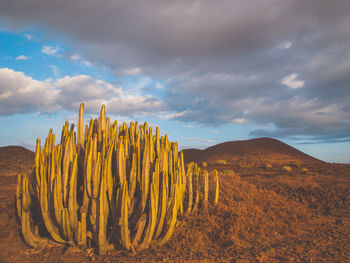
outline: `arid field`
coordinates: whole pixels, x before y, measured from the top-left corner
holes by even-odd
[[[244,141],[228,142],[211,147],[205,150],[184,150],[185,163],[194,161],[202,165],[202,169],[212,170],[217,168],[220,179],[220,193],[218,206],[209,206],[208,212],[200,211],[196,214],[187,215],[182,217],[170,241],[160,249],[149,248],[135,255],[125,251],[114,251],[102,256],[97,255],[91,248],[84,251],[49,241],[34,250],[25,245],[21,236],[19,221],[16,214],[15,199],[17,173],[31,173],[34,160],[34,153],[22,147],[16,146],[0,147],[0,262],[177,262],[350,262],[350,164],[336,164],[323,162],[305,154],[277,140],[266,138]]]

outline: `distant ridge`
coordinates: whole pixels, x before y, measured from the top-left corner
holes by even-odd
[[[323,162],[296,149],[278,140],[264,137],[261,138],[246,140],[224,142],[210,147],[203,150],[193,149],[183,149],[185,162],[201,162],[205,161],[208,162],[218,160],[234,161],[245,160],[256,160],[254,161],[262,160],[272,162],[306,162],[310,163]]]
[[[15,160],[18,161],[20,160],[24,162],[29,161],[35,162],[34,161],[34,152],[21,146],[3,146],[5,147],[0,147],[0,161],[3,162],[7,162],[9,163]]]

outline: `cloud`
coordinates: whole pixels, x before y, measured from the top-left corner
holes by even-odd
[[[43,46],[41,50],[42,53],[53,56],[56,55],[59,50],[60,50],[59,47]]]
[[[276,47],[279,49],[289,49],[293,44],[293,43],[289,41],[284,41],[286,42],[282,42]]]
[[[138,67],[134,68],[131,68],[125,69],[121,71],[121,74],[126,75],[137,75],[141,73],[141,68],[137,68]]]
[[[17,56],[15,59],[16,61],[21,60],[28,60],[28,57],[24,55],[19,55],[21,56]]]
[[[197,137],[185,137],[181,136],[181,138],[180,136],[181,140],[186,141],[194,142],[194,141],[206,144],[212,144],[218,141],[210,139],[205,139]]]
[[[27,113],[41,111],[48,112],[60,110],[74,110],[78,109],[81,102],[85,103],[87,112],[94,113],[99,111],[101,104],[105,104],[110,114],[129,116],[140,115],[152,115],[164,110],[164,105],[158,98],[151,95],[135,96],[123,92],[122,87],[117,87],[107,82],[86,75],[68,76],[54,80],[38,81],[20,72],[7,68],[0,68],[0,115],[9,115],[19,113]]]
[[[292,74],[288,76],[287,76],[284,78],[283,78],[281,83],[287,86],[292,89],[298,89],[304,87],[304,83],[306,82],[299,80],[297,80],[298,75],[296,74]]]
[[[155,88],[160,90],[165,88],[164,85],[160,84],[162,83],[157,82]]]
[[[255,103],[255,110],[250,117],[255,120],[263,124],[266,123],[273,123],[273,127],[260,128],[251,132],[252,137],[253,136],[291,137],[289,138],[302,137],[312,140],[313,139],[326,140],[338,138],[346,138],[350,132],[350,112],[345,110],[344,109],[344,104],[340,103],[335,103],[324,105],[322,100],[316,99],[307,99],[297,96],[285,101],[273,101],[269,99],[262,100]]]
[[[53,110],[55,109],[54,103],[59,92],[52,87],[49,82],[43,81],[38,81],[19,72],[6,68],[0,68],[0,115],[8,115],[18,113],[22,113],[33,112],[40,109]]]
[[[70,59],[68,60],[76,61],[80,62],[83,65],[88,67],[92,66],[92,63],[84,59],[79,55],[75,54],[65,54],[64,57]]]
[[[244,124],[248,121],[244,118],[235,118],[233,121],[234,123],[239,124]]]
[[[129,116],[134,114],[143,115],[151,115],[161,111],[164,107],[163,103],[158,99],[151,95],[140,97],[142,96],[126,95],[121,95],[123,96],[113,98],[109,101],[108,106],[111,112],[122,115],[127,115]]]
[[[214,144],[218,142],[217,140],[207,139],[205,139],[197,137],[185,137],[181,136],[179,139],[179,145],[180,149],[187,149],[192,148],[199,149],[203,149]]]
[[[60,92],[58,99],[63,108],[68,109],[76,109],[82,100],[91,106],[86,106],[90,112],[98,112],[101,104],[106,104],[109,113],[119,115],[133,116],[138,114],[142,115],[147,114],[154,114],[162,110],[164,107],[161,101],[157,98],[151,95],[137,96],[131,95],[124,92],[121,87],[117,87],[105,81],[94,79],[92,76],[80,75],[71,77],[67,76],[56,81],[54,85]]]
[[[140,68],[143,76],[148,76],[165,86],[163,97],[147,97],[141,94],[125,94],[119,95],[122,105],[126,99],[132,104],[137,100],[130,95],[141,97],[144,107],[156,101],[164,118],[213,126],[228,123],[243,116],[248,122],[257,124],[272,123],[276,129],[273,134],[283,136],[304,135],[325,138],[327,130],[335,136],[343,136],[349,119],[350,105],[349,85],[350,81],[350,38],[349,23],[350,0],[340,0],[335,2],[314,0],[305,1],[297,0],[240,1],[236,0],[168,1],[153,0],[141,2],[137,5],[127,4],[117,0],[103,0],[97,9],[93,1],[74,1],[62,0],[59,6],[53,1],[36,0],[35,5],[30,1],[0,1],[0,15],[7,27],[24,29],[31,25],[41,30],[46,29],[47,37],[63,39],[66,45],[76,49],[86,59],[107,67],[118,75],[125,70]]]
[[[175,119],[180,118],[187,115],[191,113],[190,111],[181,111],[183,112],[172,113],[166,114],[159,116],[160,118],[165,119]]]

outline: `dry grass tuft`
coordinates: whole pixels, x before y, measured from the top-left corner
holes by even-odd
[[[230,176],[235,175],[235,173],[233,169],[224,169],[226,170],[222,170],[221,173],[223,174],[232,175]]]
[[[285,165],[287,166],[283,166],[282,171],[283,169],[283,172],[287,173],[291,173],[292,171],[292,167],[290,166]]]
[[[266,163],[265,168],[266,169],[271,169],[272,167],[273,166],[269,163]]]

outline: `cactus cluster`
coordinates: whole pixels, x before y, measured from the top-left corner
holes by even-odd
[[[45,226],[48,234],[54,241],[84,248],[97,247],[99,254],[104,254],[111,249],[125,249],[135,253],[150,246],[161,246],[169,240],[174,230],[179,214],[195,212],[200,207],[208,207],[208,198],[209,180],[207,171],[201,172],[196,163],[190,163],[185,169],[183,153],[178,151],[177,143],[168,141],[167,135],[160,137],[158,126],[154,135],[147,123],[140,125],[136,122],[119,125],[119,132],[116,120],[112,125],[103,105],[98,119],[91,119],[89,125],[84,125],[83,115],[84,105],[81,103],[76,134],[73,123],[70,128],[67,121],[63,127],[59,145],[55,145],[55,134],[50,130],[43,149],[39,138],[37,140],[33,172],[31,176],[18,175],[16,198],[17,211],[21,222],[21,229],[24,240],[30,247],[36,247],[44,238],[40,236],[37,230],[38,225]],[[214,204],[218,203],[219,185],[217,173],[215,170],[215,197]],[[33,220],[30,212],[36,207],[40,212],[39,219]]]

